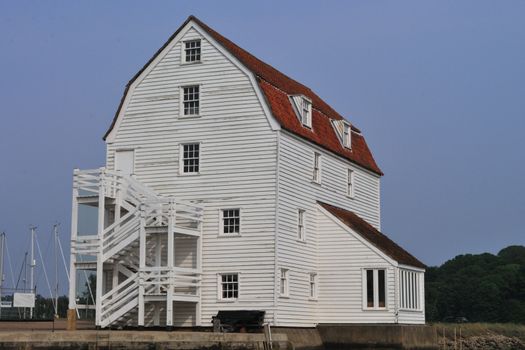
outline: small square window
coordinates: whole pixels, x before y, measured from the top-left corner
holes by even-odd
[[[183,116],[198,116],[200,111],[200,87],[197,85],[193,86],[183,87]]]
[[[240,209],[225,209],[221,211],[221,234],[226,235],[240,235]]]
[[[195,174],[199,173],[200,161],[200,143],[192,143],[190,144],[186,144],[182,145],[181,150],[181,165],[180,169],[182,174]]]
[[[220,287],[220,291],[219,296],[221,300],[233,300],[238,299],[239,295],[239,281],[238,274],[221,274],[219,279]]]
[[[201,40],[191,40],[189,41],[185,41],[184,44],[184,55],[183,53],[184,61],[185,63],[198,62],[200,62],[201,58]]]

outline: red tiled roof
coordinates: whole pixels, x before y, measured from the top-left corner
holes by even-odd
[[[130,85],[168,44],[188,22],[192,20],[196,23],[251,71],[258,79],[259,84],[266,98],[274,116],[284,129],[309,140],[324,148],[360,165],[369,170],[380,175],[383,175],[366,143],[363,136],[359,133],[359,129],[352,125],[352,129],[356,132],[352,136],[352,149],[348,150],[342,146],[331,124],[331,119],[340,120],[345,119],[309,88],[289,77],[254,56],[217,32],[195,17],[191,15],[184,23],[157,52],[149,61],[132,79],[127,85],[119,107],[112,123],[104,138],[105,139],[113,128]],[[311,99],[313,107],[312,118],[312,130],[302,126],[291,105],[288,95],[302,94]]]
[[[333,152],[354,162],[374,172],[382,175],[381,171],[376,164],[364,138],[361,134],[352,133],[352,149],[350,150],[342,146],[329,118],[325,116],[319,111],[315,109],[312,110],[312,129],[305,128],[297,117],[289,100],[288,94],[263,80],[259,80],[259,85],[264,93],[274,115],[280,123],[281,127]]]
[[[356,214],[350,211],[324,203],[320,202],[317,203],[362,237],[368,241],[394,260],[401,264],[419,268],[426,268],[426,265],[424,264],[393,241]]]

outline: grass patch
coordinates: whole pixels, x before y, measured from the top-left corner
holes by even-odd
[[[443,337],[443,329],[445,332],[445,337],[452,339],[454,338],[454,329],[456,329],[456,334],[459,338],[459,330],[461,327],[461,333],[462,337],[466,337],[500,335],[508,337],[515,337],[525,342],[525,324],[503,323],[464,323],[460,324],[454,323],[434,323],[433,326],[437,328],[438,337]]]

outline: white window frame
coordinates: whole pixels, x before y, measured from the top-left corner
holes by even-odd
[[[179,144],[179,175],[182,176],[190,176],[199,175],[201,172],[202,158],[202,144],[199,142],[187,142]],[[199,145],[199,150],[198,165],[199,171],[195,172],[184,172],[184,146],[186,146],[187,145]]]
[[[290,285],[289,276],[289,269],[283,268],[282,267],[279,271],[279,282],[280,280],[279,289],[280,287],[279,292],[280,297],[287,298],[289,297],[289,289]]]
[[[304,209],[299,208],[298,210],[297,221],[297,240],[302,242],[306,242],[306,210]]]
[[[317,184],[321,184],[322,168],[321,170],[322,157],[321,153],[317,152],[314,152],[313,171],[312,177],[312,181]]]
[[[241,235],[242,229],[242,212],[241,208],[223,208],[219,210],[219,236],[224,237],[237,237]],[[233,233],[225,233],[224,230],[224,211],[228,211],[226,210],[238,210],[239,214],[239,232]]]
[[[308,274],[309,280],[309,285],[308,283],[309,289],[309,299],[312,300],[317,300],[318,298],[318,277],[317,273],[313,272],[312,272]]]
[[[351,126],[349,123],[345,122],[343,122],[343,130],[342,134],[343,146],[346,148],[351,149],[352,147],[351,145],[352,139],[351,133],[352,134]]]
[[[309,128],[312,128],[312,103],[306,96],[302,96],[301,105],[300,111],[299,112],[302,125]]]
[[[422,298],[422,285],[423,281],[422,279],[423,273],[418,271],[400,268],[399,271],[399,299],[400,310],[405,311],[422,311],[423,307]]]
[[[194,39],[190,39],[182,41],[181,50],[181,64],[187,65],[192,64],[201,63],[202,61],[202,39],[198,38]],[[187,61],[186,58],[186,43],[193,42],[195,42],[198,41],[200,45],[199,46],[200,52],[199,57],[200,55],[199,60],[191,61]]]
[[[201,116],[202,112],[202,85],[198,84],[185,84],[187,85],[180,86],[180,94],[179,117],[182,118],[198,118]],[[198,87],[199,91],[198,93],[199,95],[197,102],[198,100],[198,113],[196,114],[185,114],[185,104],[184,95],[184,90],[188,88],[196,88],[194,87]]]
[[[364,311],[373,310],[377,310],[381,311],[388,310],[388,269],[385,267],[374,267],[370,268],[362,268],[362,307]],[[367,281],[367,271],[373,271],[373,306],[368,306]],[[383,307],[379,306],[379,270],[383,270],[385,277],[384,286],[384,290],[385,306]]]
[[[355,172],[352,168],[347,168],[347,172],[346,189],[346,193],[347,197],[351,198],[355,198]]]
[[[234,302],[238,300],[239,300],[240,296],[241,288],[241,282],[240,273],[238,272],[227,272],[223,273],[218,273],[217,276],[217,297],[218,301],[225,302]],[[222,277],[228,275],[237,275],[237,297],[228,298],[224,298],[223,295],[223,286]]]

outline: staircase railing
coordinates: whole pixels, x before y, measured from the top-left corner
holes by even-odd
[[[112,259],[123,262],[132,258],[134,252],[131,248],[134,242],[138,243],[141,230],[164,228],[176,233],[199,236],[203,217],[203,207],[197,204],[159,195],[133,177],[124,175],[119,172],[102,168],[91,170],[75,170],[74,185],[78,192],[79,197],[87,196],[91,197],[102,196],[113,199],[116,206],[125,210],[125,214],[120,217],[120,208],[115,214],[116,220],[95,236],[79,236],[72,243],[72,249],[77,254],[96,255],[101,254],[102,263]],[[139,293],[139,277],[146,294],[166,294],[169,290],[168,286],[174,286],[173,292],[198,296],[200,285],[200,271],[194,269],[155,267],[151,268],[147,267],[131,275],[125,280],[100,298],[100,326],[104,327],[114,322],[138,305]]]
[[[104,327],[121,317],[131,309],[137,305],[138,301],[138,273],[134,273],[116,287],[101,297],[101,326]]]

